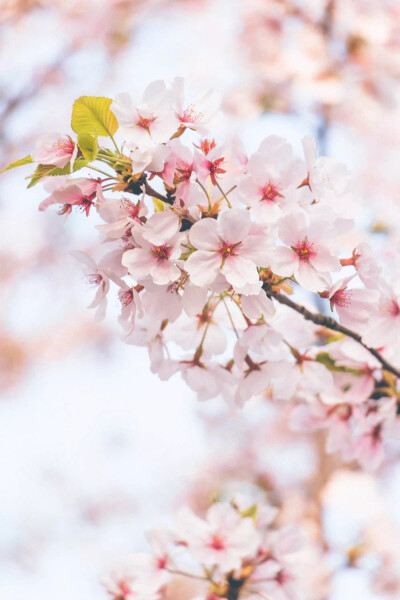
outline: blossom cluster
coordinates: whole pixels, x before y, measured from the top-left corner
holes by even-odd
[[[363,225],[384,238],[385,252],[389,255],[394,244],[398,244],[399,211],[396,174],[397,150],[399,144],[398,109],[400,89],[399,52],[399,38],[400,14],[398,4],[390,0],[381,2],[366,2],[362,0],[321,0],[317,2],[299,2],[295,0],[246,0],[240,3],[242,28],[239,44],[242,71],[240,85],[226,96],[225,105],[229,110],[245,119],[254,114],[281,112],[302,123],[307,122],[313,127],[323,153],[330,153],[329,144],[340,137],[351,151],[347,160],[351,160],[359,192],[363,196],[369,214]],[[384,147],[385,161],[381,161],[381,154]]]
[[[398,94],[399,77],[398,60],[399,9],[396,3],[389,1],[377,3],[360,0],[323,0],[313,3],[301,3],[296,0],[265,0],[246,0],[242,5],[243,26],[241,44],[243,54],[248,60],[250,79],[247,89],[238,90],[238,99],[242,100],[242,109],[249,106],[244,100],[246,94],[265,107],[285,110],[300,106],[307,106],[329,118],[339,118],[366,126],[375,112],[393,108]],[[351,114],[361,104],[365,110]]]
[[[103,582],[109,594],[116,600],[155,600],[171,593],[176,581],[186,577],[196,581],[196,599],[232,598],[244,594],[250,598],[265,595],[270,599],[295,598],[296,578],[296,567],[295,562],[304,541],[300,531],[294,526],[279,528],[274,523],[277,511],[269,505],[246,505],[244,501],[220,502],[211,505],[204,518],[200,518],[188,507],[181,508],[176,517],[176,525],[173,531],[159,529],[149,532],[148,540],[152,547],[152,553],[137,553],[119,561],[115,568]]]
[[[103,223],[96,226],[109,250],[98,262],[84,253],[76,253],[84,268],[88,281],[98,290],[91,305],[100,319],[105,315],[109,291],[117,288],[121,309],[119,318],[126,342],[148,348],[152,371],[165,380],[178,372],[201,401],[221,396],[230,404],[241,406],[255,395],[266,394],[275,402],[292,402],[294,427],[328,430],[328,451],[340,451],[346,460],[359,460],[369,468],[381,464],[384,444],[397,434],[398,370],[388,362],[397,360],[400,326],[400,296],[385,280],[368,244],[349,245],[358,208],[345,167],[330,158],[316,156],[316,143],[311,137],[303,140],[304,158],[295,157],[289,142],[277,136],[266,137],[255,152],[249,156],[238,139],[220,145],[210,133],[219,108],[219,97],[211,91],[192,104],[185,99],[182,79],[176,79],[170,86],[159,80],[149,85],[140,100],[121,93],[113,102],[105,98],[83,97],[75,101],[71,126],[79,138],[55,134],[39,139],[31,155],[9,166],[39,162],[29,185],[42,181],[48,194],[39,207],[41,211],[58,204],[60,214],[67,216],[77,207],[89,217],[95,210]],[[324,311],[335,310],[340,323],[290,300],[293,293],[324,304]],[[100,146],[97,137],[108,137],[115,147]],[[86,168],[90,175],[74,177],[74,172]],[[113,137],[118,132],[120,146]]]

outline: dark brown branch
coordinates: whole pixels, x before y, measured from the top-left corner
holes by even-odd
[[[146,180],[145,185],[145,190],[147,194],[158,199],[163,202],[167,204],[172,205],[174,201],[168,197],[164,196],[152,188]]]
[[[275,291],[268,285],[264,283],[263,288],[268,297],[273,298],[280,303],[289,307],[299,313],[307,320],[311,321],[315,324],[343,334],[355,340],[361,345],[377,359],[385,370],[391,373],[400,379],[400,371],[398,370],[383,358],[377,350],[366,345],[362,340],[360,335],[341,325],[334,319],[330,317],[327,317],[319,313],[314,313],[310,311],[303,306],[296,303],[284,294]]]

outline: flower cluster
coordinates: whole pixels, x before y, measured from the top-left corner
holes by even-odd
[[[263,3],[256,0],[246,0],[242,5],[242,17],[244,25],[241,38],[242,52],[249,62],[250,80],[246,90],[242,87],[238,94],[244,108],[249,106],[243,101],[246,94],[265,107],[287,110],[300,104],[327,115],[365,125],[376,110],[382,113],[382,107],[393,108],[394,100],[398,92],[399,74],[397,66],[399,22],[399,8],[394,2],[366,3],[361,0],[322,0],[316,3],[300,3],[295,0],[267,0]],[[361,103],[365,108],[364,114],[351,115],[351,111]]]
[[[271,599],[295,598],[296,578],[295,562],[304,542],[301,532],[295,527],[278,528],[274,523],[277,511],[271,506],[248,505],[236,501],[215,503],[207,510],[204,520],[187,507],[183,508],[177,514],[175,531],[158,529],[150,532],[148,538],[153,550],[151,554],[137,553],[120,561],[108,577],[102,581],[113,600],[156,600],[170,594],[177,579],[188,577],[197,583],[196,598],[201,599],[239,597],[242,593],[251,598],[264,595]]]
[[[193,103],[186,101],[182,80],[176,79],[170,86],[159,80],[149,85],[140,99],[134,100],[127,94],[119,95],[114,102],[105,98],[83,97],[75,101],[71,126],[78,135],[76,142],[69,136],[54,136],[39,140],[32,155],[8,167],[39,161],[29,186],[43,179],[48,195],[40,204],[40,211],[57,204],[60,213],[67,216],[77,207],[89,217],[95,210],[102,221],[97,227],[110,250],[98,262],[80,253],[89,282],[98,289],[92,305],[100,318],[104,315],[109,291],[117,287],[121,310],[120,319],[128,343],[148,347],[152,371],[165,380],[178,372],[201,401],[221,396],[229,403],[241,406],[255,395],[266,393],[273,400],[293,403],[293,422],[297,427],[328,428],[328,450],[340,450],[348,460],[357,459],[370,468],[381,463],[384,444],[397,432],[398,371],[389,361],[397,361],[400,333],[400,298],[397,290],[386,284],[371,249],[367,244],[348,245],[358,209],[345,167],[330,158],[317,157],[315,140],[303,139],[304,158],[295,157],[289,143],[278,136],[268,136],[250,156],[238,140],[219,145],[209,133],[220,102],[212,91]],[[324,310],[335,309],[340,321],[308,309],[289,298],[293,292],[324,304]],[[98,137],[109,137],[115,147],[99,146]],[[84,168],[94,175],[74,177],[73,173]],[[118,131],[120,146],[113,137]]]
[[[328,154],[330,144],[340,136],[344,147],[351,148],[349,156],[358,186],[370,213],[368,218],[372,230],[384,234],[387,253],[398,241],[399,208],[396,177],[397,149],[399,145],[398,112],[398,101],[400,89],[400,72],[398,67],[400,18],[399,7],[395,1],[367,2],[363,0],[320,0],[316,2],[299,2],[295,0],[246,0],[240,3],[242,28],[239,43],[242,70],[239,85],[226,96],[225,105],[233,113],[247,120],[250,115],[280,112],[302,123],[310,123],[320,143],[320,151]],[[381,161],[381,151],[385,147],[385,161]]]

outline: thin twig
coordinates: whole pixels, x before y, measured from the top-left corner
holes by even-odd
[[[273,290],[268,284],[264,283],[263,288],[269,298],[273,298],[279,302],[291,308],[303,316],[307,320],[331,330],[341,333],[355,340],[379,361],[385,370],[400,378],[400,371],[398,370],[382,357],[377,350],[366,345],[362,340],[361,336],[348,328],[341,325],[334,319],[330,317],[327,317],[319,313],[313,313],[303,306],[296,303],[286,296]]]
[[[218,182],[219,181],[216,181],[216,185],[219,190],[222,194],[226,201],[229,208],[232,208],[232,205],[231,205],[229,200],[227,196]]]
[[[151,187],[147,181],[145,183],[145,190],[147,194],[158,199],[167,204],[171,205],[173,204],[173,200],[166,197],[159,193]]]

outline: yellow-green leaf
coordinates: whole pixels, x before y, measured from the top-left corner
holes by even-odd
[[[98,145],[97,138],[87,133],[82,133],[78,135],[78,146],[83,155],[88,162],[94,161],[97,156],[99,146]]]
[[[240,515],[244,518],[251,518],[255,524],[257,517],[258,510],[258,506],[259,505],[255,504],[242,511],[240,511]]]
[[[104,97],[100,97],[82,96],[75,101],[73,107],[71,123],[72,129],[78,134],[89,134],[93,136],[112,136],[118,130],[118,122],[110,107],[112,100]]]
[[[20,159],[9,164],[6,168],[1,171],[0,170],[0,174],[12,169],[23,165],[28,164],[33,162],[33,160],[30,155],[29,155],[24,158]]]
[[[165,204],[159,199],[155,197],[152,197],[154,205],[155,212],[163,212],[164,210]]]
[[[66,166],[62,168],[56,167],[53,165],[47,165],[39,164],[36,169],[34,173],[25,179],[32,179],[27,187],[30,188],[37,184],[43,177],[50,176],[57,176],[68,175],[71,171],[69,162]],[[73,172],[75,172],[86,166],[88,162],[84,156],[79,156],[75,161],[73,167]]]

